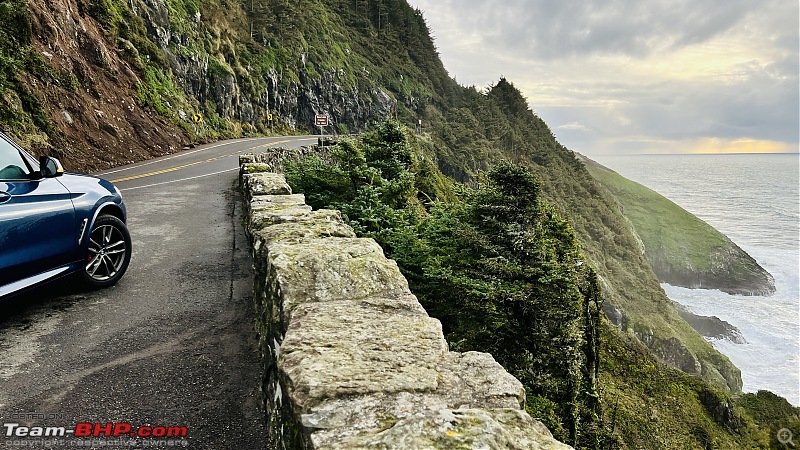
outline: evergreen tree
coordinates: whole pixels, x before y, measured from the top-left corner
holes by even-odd
[[[469,194],[463,205],[444,206],[434,211],[427,225],[425,236],[432,254],[425,269],[427,281],[418,290],[425,305],[434,316],[441,319],[454,349],[489,351],[508,370],[522,381],[529,393],[531,413],[544,418],[550,428],[562,439],[577,443],[581,429],[597,430],[597,330],[599,293],[593,271],[584,272],[578,244],[570,225],[541,200],[539,182],[522,166],[500,164],[490,172],[484,186]]]

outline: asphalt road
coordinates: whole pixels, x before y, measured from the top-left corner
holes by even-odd
[[[59,439],[15,435],[22,429],[4,425],[75,428],[77,423],[130,424],[134,432],[141,427],[186,427],[187,439],[174,439],[180,448],[217,450],[226,449],[265,449],[264,413],[258,397],[261,375],[251,302],[252,276],[248,244],[244,237],[236,184],[239,153],[268,151],[273,146],[293,147],[315,143],[316,137],[258,138],[216,143],[154,160],[97,174],[114,182],[123,192],[134,249],[129,270],[116,286],[100,291],[83,291],[71,280],[54,283],[0,308],[0,448],[62,449],[80,438],[68,435]],[[126,444],[83,448],[141,448],[149,438],[132,438],[125,432]],[[102,436],[106,443],[113,438]]]

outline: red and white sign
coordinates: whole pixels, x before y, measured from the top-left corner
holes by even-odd
[[[330,125],[329,124],[329,117],[326,115],[315,115],[315,125],[321,127]]]

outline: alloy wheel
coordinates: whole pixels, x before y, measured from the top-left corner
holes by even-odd
[[[111,224],[103,224],[93,229],[90,236],[88,262],[85,269],[89,278],[96,281],[102,282],[114,278],[123,267],[129,249],[128,248],[125,237],[119,228]]]

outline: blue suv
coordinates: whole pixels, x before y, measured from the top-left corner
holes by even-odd
[[[90,286],[97,288],[113,285],[123,276],[129,264],[131,255],[131,239],[126,224],[126,210],[120,191],[109,182],[92,176],[66,173],[57,159],[44,156],[37,160],[4,134],[0,133],[0,300],[46,282],[66,275],[77,274]]]

